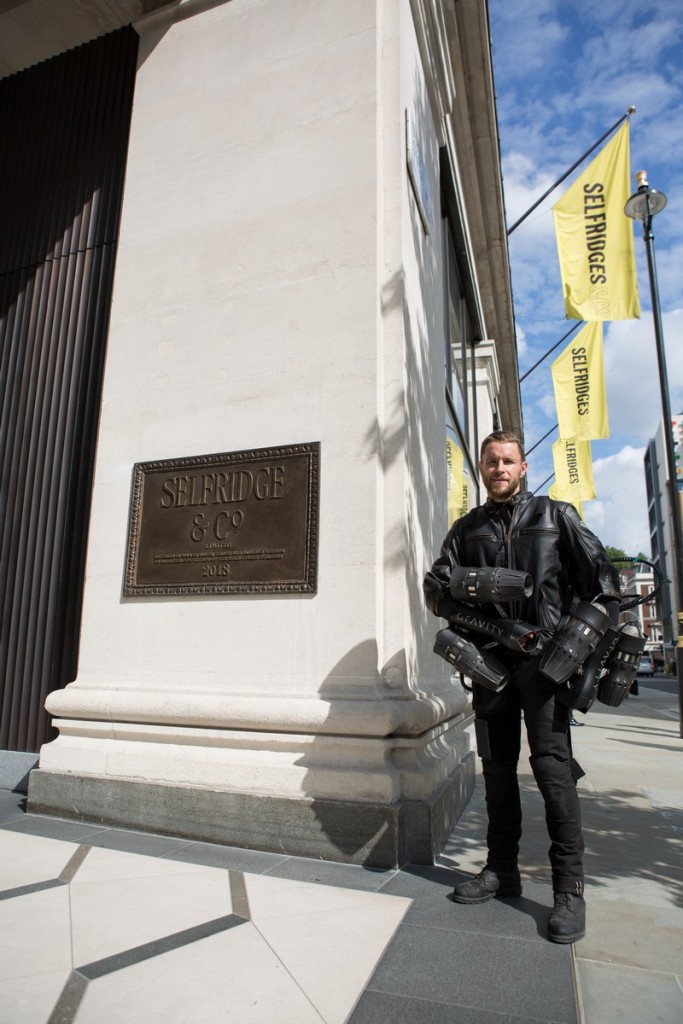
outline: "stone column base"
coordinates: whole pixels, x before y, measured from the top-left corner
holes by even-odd
[[[404,800],[390,804],[307,798],[295,799],[223,791],[111,777],[90,776],[39,769],[30,772],[28,811],[102,825],[114,826],[251,849],[384,868],[398,867],[407,863],[429,864],[442,848],[474,789],[475,755],[471,753],[459,763],[455,771],[427,801]]]

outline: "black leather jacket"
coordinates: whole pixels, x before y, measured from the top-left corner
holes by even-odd
[[[450,597],[449,583],[452,567],[491,567],[502,566],[527,572],[533,577],[534,587],[532,597],[505,604],[505,616],[539,626],[547,638],[552,635],[573,597],[589,601],[602,597],[611,612],[619,595],[619,577],[599,540],[583,523],[572,505],[522,491],[510,499],[511,520],[508,527],[499,504],[489,500],[455,522],[445,538],[440,555],[425,578],[423,587],[428,607],[435,615],[448,618]],[[500,617],[494,605],[480,605],[481,612]]]

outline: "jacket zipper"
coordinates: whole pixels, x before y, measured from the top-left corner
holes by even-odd
[[[511,563],[511,535],[513,523],[517,514],[517,506],[513,504],[509,527],[505,524],[503,524],[504,541],[506,548],[506,558],[505,567],[511,568],[510,561]]]

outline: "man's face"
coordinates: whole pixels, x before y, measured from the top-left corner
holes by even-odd
[[[526,474],[527,464],[521,457],[518,446],[511,442],[491,442],[486,446],[482,459],[479,464],[481,477],[490,499],[497,502],[504,502],[520,491],[521,487],[521,481]]]

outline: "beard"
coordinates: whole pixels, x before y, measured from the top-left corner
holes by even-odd
[[[493,501],[504,502],[516,494],[520,489],[520,480],[496,480],[487,482],[486,488],[488,495]]]

